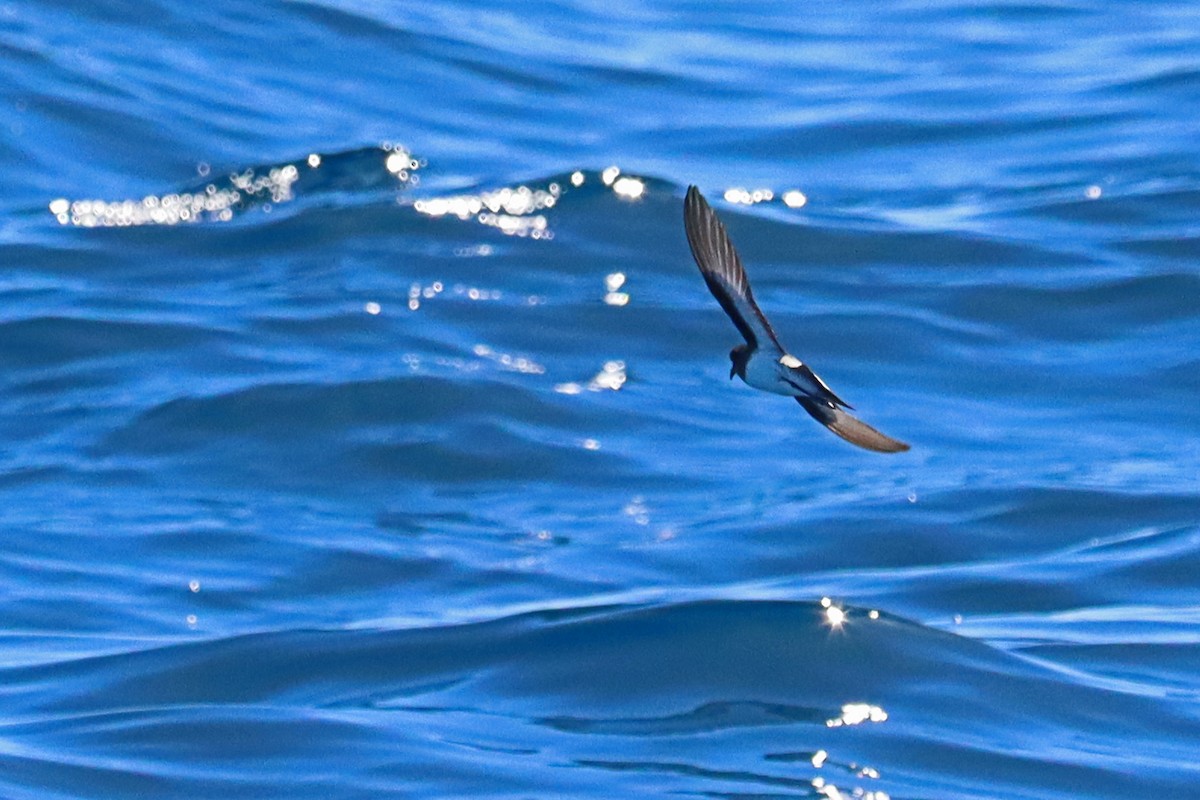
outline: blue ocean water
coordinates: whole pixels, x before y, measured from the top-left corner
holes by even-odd
[[[0,501],[0,795],[7,798],[522,797],[1200,798],[1200,5],[1073,0],[822,3],[465,2],[63,3],[26,0],[0,4]],[[739,340],[693,266],[682,231],[682,194],[696,182],[725,220],[779,336],[868,421],[914,447],[892,458],[856,450],[822,430],[793,403],[728,381],[728,349]]]

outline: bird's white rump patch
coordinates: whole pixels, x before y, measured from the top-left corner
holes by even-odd
[[[803,364],[800,360],[789,354],[785,354],[779,358],[779,363],[789,368],[794,369],[800,368]]]

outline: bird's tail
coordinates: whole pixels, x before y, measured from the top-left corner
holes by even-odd
[[[832,408],[826,404],[807,397],[796,397],[797,402],[814,418],[834,433],[845,440],[860,447],[877,452],[886,453],[904,452],[910,449],[909,445],[889,437],[839,408]]]

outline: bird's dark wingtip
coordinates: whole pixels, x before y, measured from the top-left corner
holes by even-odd
[[[807,398],[797,397],[797,402],[815,419],[824,425],[832,432],[850,443],[868,450],[883,453],[898,453],[910,450],[910,445],[887,436],[864,422],[838,408],[833,408]]]

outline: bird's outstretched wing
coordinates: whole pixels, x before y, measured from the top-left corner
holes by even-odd
[[[841,438],[860,447],[877,452],[886,453],[904,452],[910,449],[909,445],[887,436],[841,409],[832,407],[818,400],[806,397],[796,397],[797,402],[815,419]]]
[[[756,304],[742,263],[723,225],[696,186],[690,186],[685,199],[684,208],[685,230],[691,251],[709,289],[752,349],[759,347],[761,339],[783,350],[771,326]]]

